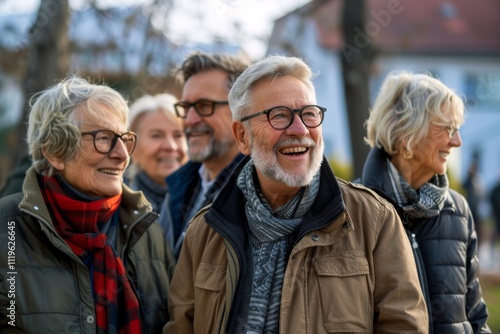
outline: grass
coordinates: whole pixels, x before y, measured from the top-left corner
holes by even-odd
[[[481,285],[483,292],[483,296],[487,304],[489,313],[488,324],[490,328],[494,334],[500,334],[500,276],[481,275],[480,279],[481,281]]]

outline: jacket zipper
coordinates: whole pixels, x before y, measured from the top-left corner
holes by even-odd
[[[123,261],[126,261],[126,256],[128,252],[130,238],[132,233],[133,228],[142,220],[151,213],[145,212],[139,217],[130,224],[127,228],[125,240],[120,256],[121,256]]]
[[[426,276],[425,268],[421,253],[419,247],[419,245],[416,239],[416,234],[413,232],[409,232],[411,233],[410,238],[413,252],[417,268],[417,272],[419,277],[421,287],[427,307],[428,318],[429,330],[429,334],[433,334],[433,324],[431,308],[430,299],[428,289],[428,284]]]

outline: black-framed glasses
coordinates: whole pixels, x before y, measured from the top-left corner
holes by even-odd
[[[203,117],[207,117],[213,115],[215,110],[216,105],[228,105],[228,101],[216,101],[205,99],[200,99],[192,103],[187,101],[180,101],[174,105],[177,116],[182,118],[186,118],[189,108],[194,107],[195,112],[199,115]]]
[[[110,130],[94,130],[96,131],[82,132],[81,135],[90,135],[93,137],[93,141],[94,147],[96,151],[102,154],[106,154],[112,151],[116,145],[118,138],[120,138],[124,144],[126,148],[129,155],[133,152],[136,146],[137,140],[137,135],[133,132],[127,132],[118,134]]]
[[[283,130],[291,126],[294,120],[294,113],[298,113],[304,125],[309,128],[315,128],[322,124],[324,118],[324,114],[327,110],[326,108],[315,105],[307,105],[299,109],[294,109],[284,106],[278,106],[253,114],[244,117],[239,121],[243,122],[266,113],[269,124],[276,130]]]

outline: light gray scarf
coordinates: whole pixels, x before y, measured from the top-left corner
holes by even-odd
[[[414,190],[403,177],[399,173],[392,163],[388,160],[389,173],[391,178],[391,182],[396,198],[393,198],[396,202],[410,217],[417,218],[429,218],[439,215],[444,205],[445,197],[448,190],[448,180],[446,174],[440,175],[435,175],[430,181],[425,183],[418,191]]]
[[[247,322],[246,333],[277,333],[279,325],[279,315],[281,292],[288,255],[290,250],[293,234],[299,227],[305,214],[310,208],[316,198],[319,188],[319,172],[313,179],[310,185],[301,189],[288,203],[273,212],[270,206],[260,191],[253,178],[255,168],[251,159],[244,167],[237,181],[238,186],[244,194],[247,202],[245,208],[249,226],[250,234],[249,238],[253,261],[253,280]]]

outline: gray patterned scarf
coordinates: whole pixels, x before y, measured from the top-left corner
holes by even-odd
[[[249,240],[253,259],[253,280],[247,322],[246,333],[277,333],[279,326],[279,316],[281,293],[287,259],[291,245],[291,237],[301,224],[303,216],[310,208],[316,198],[319,188],[319,172],[313,179],[310,185],[301,189],[289,202],[273,212],[270,206],[254,182],[253,176],[255,168],[251,159],[243,168],[237,182],[247,201],[245,208],[250,232]]]
[[[129,183],[129,187],[134,190],[141,191],[143,192],[146,198],[151,204],[154,212],[159,212],[162,203],[168,191],[168,188],[159,184],[154,181],[143,171],[142,171],[137,174],[137,176]]]
[[[445,197],[448,190],[448,180],[446,174],[440,175],[435,175],[430,181],[425,183],[418,191],[415,191],[399,173],[392,163],[388,159],[389,174],[391,178],[391,182],[396,198],[394,199],[399,206],[411,217],[416,218],[429,218],[439,215],[444,205]]]

